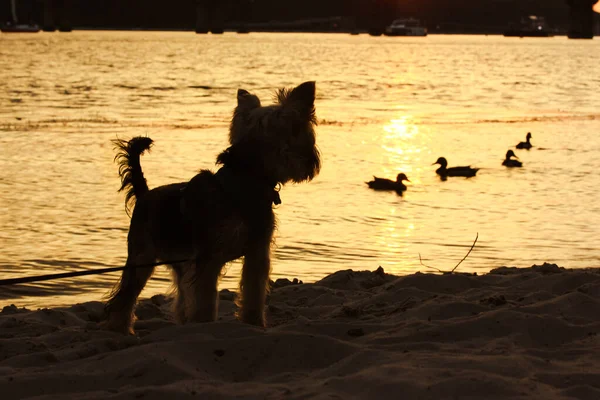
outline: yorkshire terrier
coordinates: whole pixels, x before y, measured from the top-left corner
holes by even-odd
[[[154,144],[149,137],[135,137],[129,141],[115,140],[122,190],[126,195],[125,205],[128,212],[133,207],[128,238],[128,255],[125,270],[107,302],[105,328],[124,333],[133,333],[134,309],[138,297],[155,268],[133,268],[159,261],[188,260],[170,264],[175,288],[174,317],[179,323],[215,321],[218,309],[218,281],[223,267],[226,263],[243,257],[243,266],[239,288],[237,317],[243,322],[265,327],[265,306],[271,266],[270,254],[275,224],[273,204],[280,204],[279,189],[284,183],[310,181],[320,172],[320,152],[316,146],[315,82],[306,82],[293,89],[282,89],[277,92],[275,105],[262,106],[258,97],[240,88],[237,93],[237,103],[230,126],[229,138],[230,146],[217,156],[218,172],[202,170],[188,182],[176,183],[149,189],[141,168],[140,156]]]

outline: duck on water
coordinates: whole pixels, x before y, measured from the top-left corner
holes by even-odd
[[[517,149],[529,149],[533,147],[531,143],[530,144],[530,139],[533,137],[529,131],[526,136],[526,140],[527,141],[518,143],[516,146]]]
[[[399,173],[395,181],[383,178],[379,178],[374,176],[374,180],[365,183],[367,184],[369,188],[376,190],[395,191],[400,194],[406,190],[407,186],[402,182],[404,181],[411,182],[404,173]]]
[[[505,159],[502,164],[503,166],[510,167],[522,167],[522,162],[511,158],[512,157],[518,158],[513,151],[514,150],[508,150],[506,154]]]
[[[444,157],[439,157],[436,162],[431,165],[439,164],[441,166],[435,172],[444,180],[448,177],[471,177],[475,176],[479,168],[473,168],[469,166],[462,166],[447,168],[448,162]]]

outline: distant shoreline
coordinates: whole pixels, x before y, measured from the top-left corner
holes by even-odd
[[[217,35],[234,33],[243,35],[253,33],[306,33],[346,35],[365,35],[377,37],[386,35],[370,35],[367,30],[349,31],[304,30],[269,30],[265,29],[261,30],[245,30],[241,31],[237,29],[227,29],[215,33],[211,32],[197,32],[193,29],[171,29],[149,28],[117,28],[95,27],[73,27],[70,31],[49,30],[40,30],[40,32],[55,33],[67,33],[75,31],[104,31],[127,32],[187,32],[200,35]],[[484,36],[503,36],[503,32],[494,31],[490,32],[449,31],[430,31],[427,35],[461,35]],[[553,36],[567,36],[567,32],[559,31],[561,32],[553,32]],[[395,36],[398,37],[415,37],[413,36]],[[516,36],[518,38],[531,36],[524,36],[520,37]]]

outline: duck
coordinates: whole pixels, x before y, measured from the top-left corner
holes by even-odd
[[[407,188],[403,181],[411,182],[404,173],[399,173],[397,176],[396,181],[388,180],[390,179],[380,178],[373,176],[374,180],[365,183],[367,184],[369,188],[376,190],[384,190],[395,191],[398,193],[403,193]]]
[[[529,131],[526,136],[526,140],[527,141],[518,143],[516,146],[517,149],[529,149],[533,147],[531,143],[530,144],[530,139],[533,137]]]
[[[462,166],[447,168],[448,161],[443,157],[439,157],[436,162],[431,165],[439,164],[441,166],[435,172],[443,179],[449,176],[452,177],[460,176],[461,177],[471,177],[475,176],[479,168],[473,168],[469,166]]]
[[[502,164],[503,166],[510,167],[522,167],[522,162],[517,160],[511,159],[511,157],[513,157],[518,158],[513,151],[514,150],[508,150],[506,154],[506,157]]]

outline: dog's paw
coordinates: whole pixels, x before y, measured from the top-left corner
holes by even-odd
[[[217,311],[213,308],[205,308],[203,309],[196,310],[185,318],[185,322],[203,323],[216,321],[217,317]]]
[[[266,323],[265,320],[264,315],[262,312],[246,311],[239,314],[238,315],[239,320],[245,323],[261,327],[266,327]]]
[[[99,330],[106,330],[118,333],[125,335],[135,335],[135,333],[132,326],[114,323],[114,322],[110,320],[106,320],[101,322],[97,325]]]

